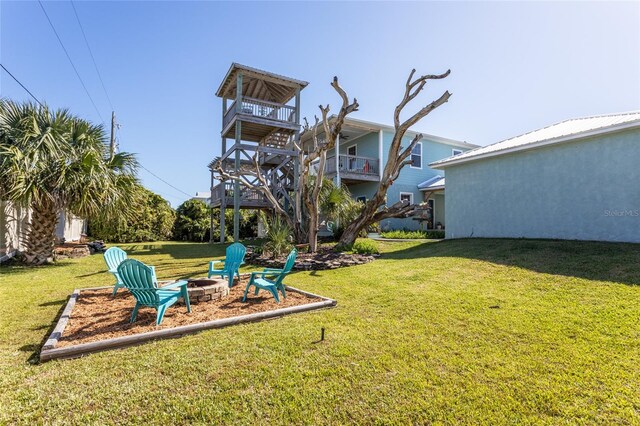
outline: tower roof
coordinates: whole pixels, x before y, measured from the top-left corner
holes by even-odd
[[[237,75],[240,71],[243,77],[242,92],[244,96],[262,100],[284,104],[293,98],[298,89],[302,89],[308,85],[308,82],[295,79],[250,67],[233,62],[230,68],[217,91],[216,96],[223,98],[232,99],[236,98]]]

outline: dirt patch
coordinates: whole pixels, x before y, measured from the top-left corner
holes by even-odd
[[[268,292],[261,290],[258,296],[253,295],[253,286],[245,303],[241,301],[247,281],[247,277],[230,289],[229,295],[221,299],[191,305],[192,312],[187,314],[185,304],[176,304],[167,309],[161,326],[155,326],[156,312],[154,308],[140,307],[135,324],[128,323],[135,303],[134,297],[127,291],[119,290],[115,297],[111,296],[112,289],[82,290],[79,295],[66,328],[56,347],[63,347],[129,335],[226,318],[312,303],[322,300],[291,291],[287,292],[287,296],[278,304]]]

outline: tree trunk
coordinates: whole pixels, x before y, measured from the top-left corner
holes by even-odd
[[[309,252],[314,254],[317,250],[317,246],[318,224],[318,217],[317,213],[315,214],[310,214],[308,220],[308,236],[307,240],[309,245]]]
[[[24,257],[27,264],[34,265],[41,265],[45,263],[49,263],[53,261],[53,252],[55,244],[55,229],[57,224],[58,218],[57,210],[53,202],[48,201],[30,206],[32,210],[30,224],[26,236]]]
[[[377,191],[373,198],[368,201],[360,215],[355,220],[345,227],[344,231],[339,239],[338,246],[345,248],[350,247],[354,243],[361,231],[363,229],[373,223],[372,219],[379,207],[385,203],[385,198],[388,185],[386,181],[382,181],[380,185],[383,189]]]

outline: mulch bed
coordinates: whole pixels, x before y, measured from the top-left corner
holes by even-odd
[[[299,252],[296,259],[293,269],[298,270],[325,270],[357,265],[368,263],[376,259],[379,256],[336,252],[330,248],[324,247],[320,247],[316,253],[309,253]],[[286,257],[275,259],[265,256],[259,256],[251,252],[248,252],[245,259],[247,263],[260,266],[274,268],[282,268],[284,264]]]
[[[56,346],[61,347],[68,346],[163,329],[249,314],[262,312],[316,302],[321,299],[308,296],[289,290],[286,298],[281,298],[279,305],[268,292],[261,290],[258,296],[254,296],[252,287],[245,303],[241,301],[248,278],[243,278],[240,283],[233,286],[228,296],[214,301],[191,304],[192,312],[187,314],[185,304],[178,303],[168,308],[160,326],[155,326],[156,314],[155,308],[140,307],[135,324],[128,323],[136,300],[129,292],[121,290],[113,297],[111,288],[87,290],[81,291],[63,335]]]

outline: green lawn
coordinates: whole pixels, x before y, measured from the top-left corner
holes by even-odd
[[[459,240],[455,241],[390,243],[380,244],[384,255],[373,263],[338,270],[296,273],[287,278],[287,284],[339,300],[336,308],[196,334],[179,339],[160,341],[128,349],[99,353],[81,359],[34,364],[39,347],[73,288],[111,283],[100,255],[41,268],[0,267],[0,423],[153,423],[316,424],[320,423],[411,424],[440,423],[640,424],[640,245],[514,240]],[[222,255],[223,247],[203,244],[161,243],[126,245],[130,255],[155,266],[161,280],[205,272],[209,258]],[[326,342],[317,343],[321,327],[326,327]]]

